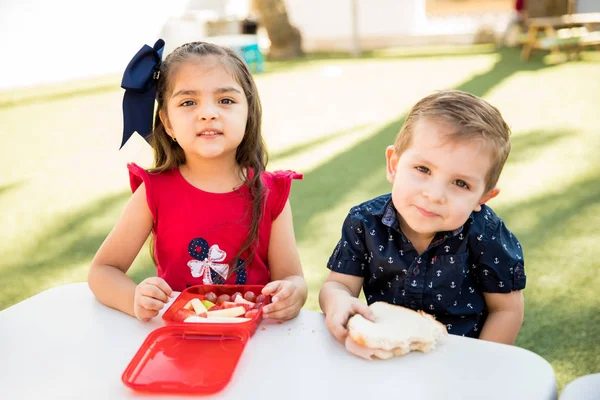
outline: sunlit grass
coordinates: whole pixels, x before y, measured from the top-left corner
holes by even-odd
[[[318,55],[301,62],[267,64],[268,73],[257,77],[264,110],[264,134],[271,153],[270,169],[295,169],[305,174],[305,181],[294,181],[291,198],[297,240],[310,291],[307,309],[318,310],[317,293],[328,271],[324,266],[338,238],[343,219],[351,206],[388,191],[383,154],[386,145],[391,143],[410,106],[422,96],[440,88],[459,88],[484,97],[500,109],[513,130],[513,149],[500,182],[502,193],[490,203],[524,244],[527,274],[526,319],[517,344],[541,355],[554,366],[560,388],[577,376],[600,371],[600,320],[596,315],[600,307],[600,269],[598,263],[600,252],[600,158],[596,154],[600,146],[599,81],[600,58],[597,52],[585,52],[582,61],[556,64],[541,54],[527,63],[520,61],[517,51],[475,47],[453,55],[446,48],[433,51],[393,49],[352,59],[342,55]],[[152,162],[149,147],[137,136],[120,151],[121,93],[113,76],[98,82],[98,91],[91,82],[73,84],[71,92],[58,93],[47,88],[0,95],[0,207],[3,211],[0,232],[0,310],[50,287],[85,279],[90,260],[119,215],[130,193],[125,163],[131,160],[147,166]],[[129,274],[138,281],[155,272],[146,247],[137,258]]]

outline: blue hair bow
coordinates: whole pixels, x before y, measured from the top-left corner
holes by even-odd
[[[127,142],[134,132],[138,132],[144,139],[148,141],[152,130],[157,84],[160,72],[160,66],[165,43],[162,39],[158,39],[152,48],[146,44],[139,50],[126,67],[122,80],[121,87],[126,90],[123,99],[123,116],[124,126],[122,142],[120,148]]]

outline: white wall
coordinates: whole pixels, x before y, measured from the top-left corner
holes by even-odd
[[[82,0],[0,0],[0,36],[3,40],[2,61],[0,68],[0,90],[51,83],[121,72],[135,52],[144,44],[152,45],[157,38],[164,23],[169,17],[180,15],[186,6],[186,0],[105,0],[94,2]]]

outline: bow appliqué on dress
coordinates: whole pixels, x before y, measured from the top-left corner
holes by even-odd
[[[208,285],[213,284],[213,280],[211,276],[211,270],[213,271],[223,278],[223,280],[227,279],[229,269],[229,265],[219,263],[226,259],[226,252],[220,249],[218,245],[215,244],[210,247],[208,251],[208,256],[203,260],[192,260],[187,263],[191,271],[192,276],[196,278],[202,277],[204,284]]]

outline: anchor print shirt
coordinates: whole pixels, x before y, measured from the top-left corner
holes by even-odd
[[[261,177],[266,190],[265,206],[259,228],[257,247],[252,260],[247,260],[250,251],[242,253],[235,269],[232,264],[245,240],[251,224],[252,210],[249,189],[247,184],[229,193],[211,193],[200,190],[186,181],[177,168],[160,173],[150,173],[135,164],[128,164],[132,192],[144,182],[146,190],[146,200],[153,219],[154,258],[156,262],[157,275],[162,278],[176,291],[180,291],[192,285],[205,284],[265,284],[271,281],[267,255],[272,223],[282,211],[289,196],[292,179],[300,179],[302,175],[289,171],[264,172]]]
[[[455,231],[437,233],[430,246],[420,255],[400,229],[397,213],[391,200],[391,194],[386,194],[356,206],[351,209],[343,225],[341,238],[328,262],[328,268],[335,272],[363,277],[363,289],[368,305],[379,300],[417,310],[424,310],[446,325],[449,333],[477,338],[488,315],[483,293],[507,293],[525,288],[526,279],[522,249],[517,239],[505,226],[503,221],[485,204],[480,212],[473,212],[465,224]]]

